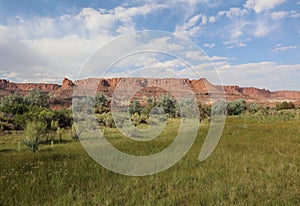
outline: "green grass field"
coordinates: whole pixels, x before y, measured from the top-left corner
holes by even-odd
[[[208,123],[202,123],[196,141],[191,149],[185,157],[175,165],[167,170],[154,175],[143,177],[131,177],[114,173],[102,167],[89,157],[80,143],[72,140],[67,130],[64,136],[64,142],[52,145],[41,145],[37,153],[30,152],[24,145],[19,143],[23,138],[22,133],[1,134],[0,141],[0,205],[300,205],[300,133],[299,120],[285,121],[256,121],[247,117],[228,117],[223,135],[214,153],[205,162],[198,162],[198,156],[209,125]],[[179,121],[172,118],[168,123],[167,128],[159,138],[148,142],[138,142],[126,139],[115,129],[106,129],[107,138],[117,148],[130,154],[142,155],[156,153],[170,144],[176,135]]]

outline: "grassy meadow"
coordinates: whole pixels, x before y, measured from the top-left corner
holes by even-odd
[[[62,142],[56,141],[53,146],[49,144],[41,145],[38,152],[34,153],[27,149],[25,145],[20,143],[24,138],[22,132],[2,133],[0,139],[0,205],[300,205],[300,134],[299,119],[288,120],[272,119],[258,119],[249,115],[243,116],[232,116],[227,118],[225,128],[221,140],[213,154],[205,162],[198,162],[198,156],[209,127],[209,122],[200,123],[200,129],[194,145],[184,158],[172,167],[158,174],[142,177],[133,177],[117,174],[104,168],[93,160],[85,151],[80,142],[72,139],[69,131],[65,129]],[[118,149],[130,154],[141,155],[156,153],[169,145],[177,134],[179,119],[169,119],[166,129],[159,138],[146,142],[138,142],[124,138],[116,128],[107,128],[105,133],[110,142]]]

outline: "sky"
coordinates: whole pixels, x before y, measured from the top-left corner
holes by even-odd
[[[155,68],[160,67],[167,73],[174,73],[179,77],[195,79],[203,77],[214,83],[219,83],[205,68],[208,60],[202,57],[207,55],[216,74],[224,85],[237,85],[245,87],[250,86],[272,90],[300,90],[300,0],[235,0],[231,1],[211,0],[171,0],[167,1],[157,0],[133,0],[129,1],[111,0],[63,0],[59,1],[47,0],[0,0],[0,79],[6,79],[17,82],[33,82],[60,83],[64,77],[75,80],[89,57],[100,49],[106,48],[105,52],[98,52],[97,55],[103,55],[108,58],[98,57],[105,62],[98,62],[97,66],[104,71],[111,61],[109,54],[122,54],[126,51],[132,51],[136,48],[163,51],[185,57],[197,70],[199,74],[195,75],[173,56],[160,55],[151,53],[136,55],[118,63],[113,72],[106,76],[127,76],[132,68],[134,75],[143,76],[145,69],[155,74]],[[165,37],[160,33],[149,38],[152,42],[147,42],[134,32],[139,32],[151,30],[168,32]],[[90,73],[91,77],[100,77],[95,73]],[[173,41],[172,36],[176,36],[177,42]],[[184,46],[187,44],[195,44],[191,47]],[[114,46],[104,47],[109,44]]]

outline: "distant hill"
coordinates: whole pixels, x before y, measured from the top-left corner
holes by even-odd
[[[187,86],[191,89],[199,101],[208,103],[210,95],[220,95],[224,91],[228,101],[244,98],[248,102],[253,102],[272,106],[277,102],[290,101],[297,105],[300,105],[300,91],[276,91],[272,92],[268,90],[251,87],[227,86],[220,87],[222,86],[212,84],[204,78],[198,80],[180,79],[175,79],[171,78],[165,79],[135,78],[112,78],[102,79],[92,78],[81,80],[72,81],[66,78],[64,78],[61,85],[57,84],[37,83],[14,83],[4,79],[0,80],[0,96],[4,96],[13,94],[16,92],[21,95],[25,95],[30,91],[38,88],[42,91],[50,95],[52,104],[61,104],[68,107],[71,103],[71,100],[73,93],[75,87],[81,88],[82,87],[88,88],[96,85],[97,91],[98,93],[102,93],[111,98],[119,84],[125,84],[123,90],[126,92],[127,87],[133,86],[137,91],[134,98],[142,100],[146,100],[149,96],[158,98],[170,91],[181,92],[182,88]]]

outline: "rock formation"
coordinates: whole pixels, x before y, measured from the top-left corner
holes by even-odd
[[[186,88],[190,88],[199,101],[207,102],[211,95],[221,94],[224,90],[227,100],[231,101],[237,99],[243,98],[247,101],[261,103],[267,105],[273,105],[277,102],[286,101],[291,101],[300,104],[300,91],[278,91],[272,92],[265,89],[260,89],[252,87],[226,86],[223,87],[211,84],[210,82],[205,79],[194,80],[184,79],[174,79],[170,78],[166,79],[125,78],[112,78],[102,79],[92,78],[81,80],[72,81],[66,78],[64,78],[61,85],[56,84],[34,83],[14,83],[4,79],[0,80],[0,96],[10,95],[16,92],[22,95],[26,95],[30,91],[34,89],[38,89],[49,94],[53,102],[59,104],[70,105],[73,92],[76,91],[76,96],[85,95],[86,91],[84,90],[96,91],[110,97],[117,91],[129,92],[131,90],[135,90],[134,98],[146,100],[149,96],[157,98],[171,91],[183,95],[186,93]]]

